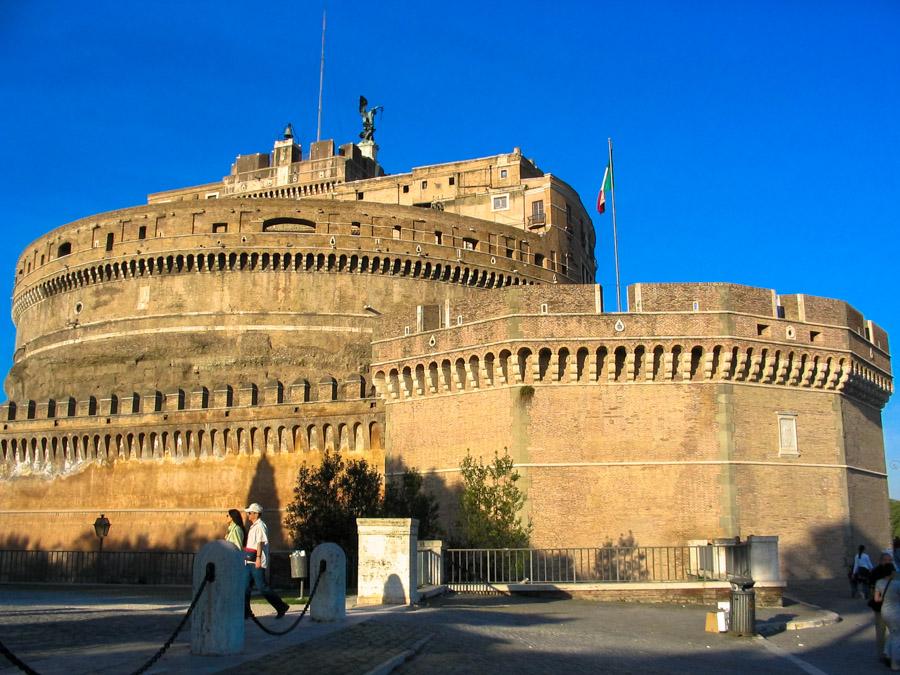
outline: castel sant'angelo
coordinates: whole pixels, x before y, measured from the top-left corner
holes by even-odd
[[[680,545],[694,539],[779,535],[783,571],[791,578],[840,574],[856,543],[882,548],[890,539],[881,411],[892,390],[887,334],[844,301],[724,283],[634,283],[627,288],[627,312],[607,312],[595,276],[595,229],[579,197],[564,180],[543,171],[520,151],[411,169],[409,173],[384,176],[370,132],[361,143],[314,142],[305,153],[288,127],[271,152],[239,156],[224,180],[150,195],[147,204],[95,215],[58,227],[31,243],[18,258],[12,304],[17,344],[2,410],[0,514],[3,548],[86,548],[94,546],[92,523],[102,511],[113,521],[107,547],[191,550],[223,533],[225,509],[261,501],[276,539],[285,537],[275,512],[290,502],[297,469],[331,447],[372,462],[389,478],[408,466],[418,468],[442,503],[445,526],[452,530],[459,463],[467,451],[488,457],[507,448],[522,475],[535,546],[597,546],[625,534],[640,545]]]

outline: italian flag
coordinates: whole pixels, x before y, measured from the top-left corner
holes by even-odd
[[[597,209],[600,214],[604,214],[605,210],[607,194],[612,190],[612,178],[609,166],[606,166],[602,184],[597,201]]]

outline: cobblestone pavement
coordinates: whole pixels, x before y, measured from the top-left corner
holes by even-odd
[[[189,589],[157,589],[153,592],[108,588],[92,592],[87,589],[12,589],[0,587],[0,638],[17,656],[43,673],[72,673],[72,662],[82,663],[98,672],[111,668],[108,672],[121,672],[127,662],[129,671],[136,669],[169,637],[189,605]],[[0,658],[0,673],[19,672],[4,659]]]
[[[849,600],[846,587],[818,583],[793,585],[794,595],[843,614],[844,622],[804,631],[785,631],[766,640],[704,633],[705,608],[690,606],[622,604],[590,601],[454,595],[433,600],[416,609],[352,610],[344,624],[301,623],[289,636],[274,639],[248,624],[246,653],[240,657],[196,657],[189,654],[188,628],[152,673],[277,672],[303,671],[347,675],[364,672],[420,649],[394,672],[405,673],[554,673],[573,667],[582,672],[641,673],[834,673],[886,671],[876,663],[871,614],[862,600]],[[22,589],[0,586],[0,640],[42,674],[130,673],[151,656],[181,619],[190,599],[188,589],[65,588]],[[803,611],[796,606],[760,612],[762,618],[791,617]],[[0,656],[0,675],[16,672]],[[253,608],[263,615],[270,608],[264,605]]]
[[[132,673],[149,659],[171,634],[185,613],[190,602],[190,589],[99,587],[13,587],[0,585],[0,640],[14,653],[42,675],[79,675],[89,673]],[[251,659],[349,628],[365,619],[379,614],[378,609],[367,612],[354,612],[345,624],[315,624],[306,619],[286,637],[279,638],[266,635],[250,623],[246,623],[247,637],[244,658]],[[214,673],[240,662],[241,657],[196,657],[189,653],[189,621],[164,658],[148,672],[155,673]],[[273,610],[266,604],[254,606],[254,611],[266,623],[271,623]],[[19,671],[0,655],[0,675],[10,675]],[[293,606],[288,618],[300,611],[299,606]]]
[[[384,617],[380,622],[391,622],[401,633],[410,623],[435,634],[425,649],[394,672],[401,673],[466,673],[513,672],[518,675],[569,672],[640,673],[760,672],[775,673],[800,673],[794,664],[769,652],[758,638],[740,638],[704,632],[706,610],[698,607],[655,606],[575,600],[518,600],[511,598],[473,600],[458,596],[433,602],[429,608],[406,614]]]
[[[791,582],[787,594],[841,614],[841,623],[808,630],[783,632],[768,638],[768,644],[792,654],[822,672],[829,673],[891,672],[879,663],[876,655],[873,613],[862,599],[850,599],[849,594],[849,585],[846,579],[836,579],[831,581]]]
[[[431,627],[417,625],[413,622],[401,622],[371,620],[339,632],[250,661],[246,661],[234,668],[222,672],[237,675],[242,673],[269,674],[294,672],[299,668],[306,672],[336,675],[364,675],[374,668],[408,652],[431,636]]]

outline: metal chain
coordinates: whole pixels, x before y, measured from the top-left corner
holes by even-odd
[[[172,634],[159,650],[139,669],[134,671],[133,675],[140,675],[145,672],[161,658],[169,648],[183,628],[204,591],[208,582],[213,582],[215,578],[214,567],[213,563],[208,563],[205,576],[185,615]],[[28,675],[39,675],[39,673],[22,661],[0,641],[0,652],[15,666]]]
[[[213,563],[207,563],[205,576],[186,613],[170,637],[156,653],[140,668],[133,673],[133,675],[140,675],[145,672],[157,662],[165,653],[169,648],[183,628],[189,618],[205,589],[208,582],[214,582],[215,578],[215,567]]]
[[[257,626],[266,633],[275,636],[282,636],[293,630],[300,622],[304,617],[316,593],[317,589],[326,569],[326,561],[321,559],[319,573],[311,591],[309,598],[300,615],[288,628],[282,631],[275,631],[263,625],[255,615],[249,609],[250,617]]]
[[[28,675],[39,675],[38,673],[18,658],[0,641],[0,652],[15,666]]]

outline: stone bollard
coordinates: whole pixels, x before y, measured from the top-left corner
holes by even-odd
[[[195,595],[205,577],[208,563],[214,564],[214,581],[208,583],[193,612],[191,619],[191,653],[198,655],[220,656],[241,654],[245,639],[244,605],[246,582],[246,573],[243,558],[239,550],[232,544],[223,540],[207,543],[195,557],[193,572],[193,594]]]
[[[346,558],[344,552],[337,544],[329,543],[322,543],[313,550],[310,561],[310,589],[316,588],[316,584],[320,571],[320,565],[324,561],[326,566],[324,574],[310,605],[310,616],[312,620],[319,622],[333,622],[342,621],[346,615]]]

